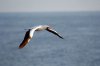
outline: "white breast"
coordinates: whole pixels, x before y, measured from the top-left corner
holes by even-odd
[[[34,32],[36,31],[40,31],[44,30],[49,26],[45,25],[38,25],[40,26],[33,27],[30,31],[30,37],[33,37]]]
[[[37,27],[36,31],[41,31],[46,29],[48,27],[45,25],[41,25]]]
[[[31,38],[32,38],[35,31],[35,29],[31,29],[30,32],[30,34],[29,34]]]

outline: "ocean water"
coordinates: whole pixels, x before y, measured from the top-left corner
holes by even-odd
[[[100,12],[56,12],[53,12],[49,13],[0,13],[0,66],[100,66]],[[35,32],[33,37],[31,41],[22,49],[19,49],[18,47],[22,41],[24,37],[26,30],[23,30],[37,25],[42,25],[46,24],[49,25],[53,28],[64,37],[64,40],[59,38],[51,33],[47,32],[48,31]]]

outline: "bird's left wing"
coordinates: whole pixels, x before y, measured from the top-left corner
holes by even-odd
[[[23,48],[27,43],[28,45],[28,43],[33,36],[34,33],[37,28],[33,28],[29,30],[28,30],[25,35],[24,39],[20,45],[19,44],[19,48]]]
[[[23,48],[30,40],[31,39],[29,35],[30,31],[27,31],[25,35],[24,39],[20,45],[19,44],[19,48]]]

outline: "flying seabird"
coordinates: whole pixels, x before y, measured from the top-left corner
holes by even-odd
[[[20,45],[19,44],[19,48],[23,48],[27,43],[28,45],[28,43],[33,36],[33,35],[35,31],[39,31],[46,30],[54,34],[60,38],[63,39],[63,37],[59,35],[56,31],[52,29],[47,25],[38,25],[40,26],[33,27],[29,29],[28,30],[25,35],[24,39]]]

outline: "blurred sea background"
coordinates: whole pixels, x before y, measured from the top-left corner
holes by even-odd
[[[30,13],[0,13],[0,66],[100,66],[100,12],[33,12]],[[31,41],[22,49],[19,49],[18,47],[22,41],[24,37],[26,30],[23,29],[25,29],[39,25],[43,24],[41,25],[45,25],[45,24],[50,26],[53,28],[64,37],[64,40],[61,39],[51,33],[47,32],[48,31],[35,32],[33,37]]]

